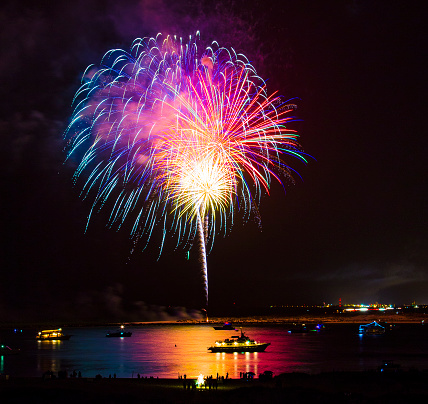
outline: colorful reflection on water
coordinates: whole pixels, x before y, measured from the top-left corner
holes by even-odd
[[[132,338],[106,338],[107,328],[101,327],[66,329],[73,337],[68,341],[47,341],[21,340],[21,354],[0,357],[0,372],[18,376],[40,376],[48,370],[55,372],[65,370],[69,373],[81,371],[83,377],[95,377],[98,373],[105,377],[138,377],[178,378],[185,375],[189,378],[197,378],[199,374],[239,378],[241,373],[252,372],[257,376],[267,370],[278,374],[286,372],[302,372],[313,373],[336,370],[364,370],[375,369],[384,360],[393,360],[403,366],[425,369],[428,357],[427,334],[428,327],[406,325],[388,334],[362,339],[358,334],[358,325],[334,325],[319,333],[288,334],[286,325],[273,325],[245,326],[244,331],[253,340],[272,343],[265,352],[243,353],[212,353],[206,349],[216,341],[237,335],[239,331],[214,330],[211,324],[193,325],[149,325],[128,327],[126,331],[132,331]]]

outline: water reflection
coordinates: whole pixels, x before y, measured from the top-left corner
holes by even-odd
[[[58,340],[52,340],[40,341],[41,340],[37,341],[37,349],[42,350],[46,350],[59,349],[64,341]]]
[[[253,339],[272,343],[264,352],[230,353],[212,353],[206,349],[217,340],[228,338],[232,335],[230,331],[216,331],[209,325],[148,325],[140,327],[129,327],[133,333],[131,338],[106,338],[106,329],[102,327],[67,329],[74,336],[68,341],[28,341],[19,354],[0,358],[0,372],[20,376],[40,376],[47,370],[57,371],[64,370],[70,373],[74,370],[81,371],[83,377],[95,377],[98,373],[105,377],[115,374],[119,377],[135,377],[138,373],[143,377],[176,378],[180,376],[195,378],[199,375],[239,378],[241,374],[252,372],[257,376],[265,371],[271,371],[275,374],[286,372],[302,372],[315,373],[334,370],[364,370],[376,368],[381,360],[386,359],[417,368],[425,369],[427,364],[421,365],[427,358],[427,333],[414,334],[412,330],[404,327],[379,338],[361,339],[358,334],[358,326],[350,325],[332,326],[324,333],[302,333],[288,334],[286,326],[247,326],[244,331]]]
[[[40,375],[44,374],[47,371],[57,372],[61,370],[64,370],[62,366],[61,365],[61,360],[55,358],[49,357],[39,356],[37,362],[37,369]]]
[[[37,350],[41,352],[37,356],[37,369],[40,375],[48,371],[57,372],[64,369],[61,363],[61,357],[56,354],[63,346],[64,341],[56,340],[50,340],[46,341],[37,341]]]
[[[120,377],[130,377],[138,373],[143,377],[155,376],[174,378],[183,375],[190,377],[196,377],[201,373],[205,375],[239,377],[240,372],[259,371],[259,357],[266,353],[227,354],[223,353],[211,353],[207,349],[216,339],[229,337],[228,332],[220,331],[215,331],[212,327],[203,325],[191,326],[184,325],[180,326],[148,326],[132,329],[133,333],[132,338],[104,338],[105,333],[99,330],[93,330],[79,331],[83,334],[78,336],[79,330],[74,331],[74,341],[68,341],[61,345],[61,357],[68,356],[68,349],[73,343],[73,354],[69,357],[71,365],[85,372],[89,371],[104,374],[107,369],[110,374],[116,373]]]

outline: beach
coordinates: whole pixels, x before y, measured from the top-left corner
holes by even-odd
[[[48,403],[101,403],[105,404],[128,403],[274,403],[301,403],[315,400],[319,403],[367,403],[375,401],[385,403],[398,403],[425,402],[428,398],[428,372],[411,371],[405,372],[396,371],[383,373],[376,371],[370,372],[338,372],[309,375],[301,373],[282,374],[266,381],[257,379],[249,380],[226,380],[215,388],[184,388],[184,381],[179,379],[148,379],[70,378],[62,379],[20,378],[0,379],[1,403],[30,403],[35,404]]]
[[[116,322],[101,321],[97,322],[67,321],[56,321],[56,324],[60,324],[64,327],[75,327],[104,326],[117,327],[122,324],[126,324],[132,326],[182,324],[204,324],[221,325],[228,322],[238,326],[247,324],[279,324],[302,323],[312,323],[335,324],[345,323],[350,324],[366,324],[374,321],[395,324],[424,324],[428,319],[428,314],[422,311],[411,313],[398,313],[387,311],[375,311],[373,312],[360,312],[352,313],[341,312],[337,313],[315,314],[310,313],[306,314],[301,313],[282,315],[253,315],[237,316],[233,315],[227,316],[213,316],[196,318],[187,318],[171,320],[145,321],[125,321],[120,323]],[[44,322],[39,322],[35,323],[29,322],[16,323],[2,322],[0,325],[0,331],[16,328],[26,328],[39,329],[52,327],[52,323]]]

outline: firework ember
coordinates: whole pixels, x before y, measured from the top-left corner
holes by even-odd
[[[287,108],[278,96],[267,94],[266,85],[245,57],[215,44],[200,51],[197,46],[198,37],[184,41],[180,38],[159,35],[155,38],[136,39],[129,52],[117,49],[107,52],[101,62],[101,67],[90,66],[85,73],[82,86],[75,95],[75,107],[70,124],[66,132],[67,145],[67,159],[76,159],[75,181],[84,176],[82,196],[93,198],[91,214],[103,208],[111,210],[109,224],[119,228],[128,220],[131,224],[131,234],[134,240],[149,240],[156,225],[163,226],[162,247],[166,233],[176,234],[177,243],[191,244],[199,233],[203,266],[206,297],[208,302],[208,278],[206,262],[206,246],[220,230],[229,227],[238,209],[246,218],[254,211],[262,193],[268,192],[272,177],[281,182],[284,175],[290,178],[291,170],[284,160],[287,155],[306,161],[297,141],[297,134],[285,126],[293,119],[288,114],[294,108]]]

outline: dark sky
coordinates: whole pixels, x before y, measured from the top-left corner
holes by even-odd
[[[64,166],[63,133],[70,119],[72,99],[87,65],[98,64],[103,54],[111,48],[129,49],[134,38],[164,33],[188,36],[200,29],[202,41],[215,41],[245,54],[268,84],[268,92],[278,91],[287,98],[299,97],[297,116],[304,121],[296,124],[305,152],[314,157],[307,166],[292,163],[302,176],[284,188],[274,183],[270,197],[263,198],[260,208],[262,229],[252,220],[244,224],[239,218],[226,237],[218,237],[208,258],[209,284],[209,311],[214,313],[244,307],[305,303],[309,304],[374,302],[393,303],[428,303],[426,132],[427,13],[423,1],[237,1],[105,1],[97,0],[17,2],[5,0],[0,7],[0,117],[2,248],[0,294],[0,321],[143,320],[188,315],[204,306],[204,290],[196,249],[192,250],[188,262],[182,249],[167,248],[158,259],[159,246],[151,243],[144,252],[129,253],[133,245],[127,232],[107,229],[102,215],[94,220],[84,235],[89,205],[79,198],[79,190],[72,187],[70,167]]]

